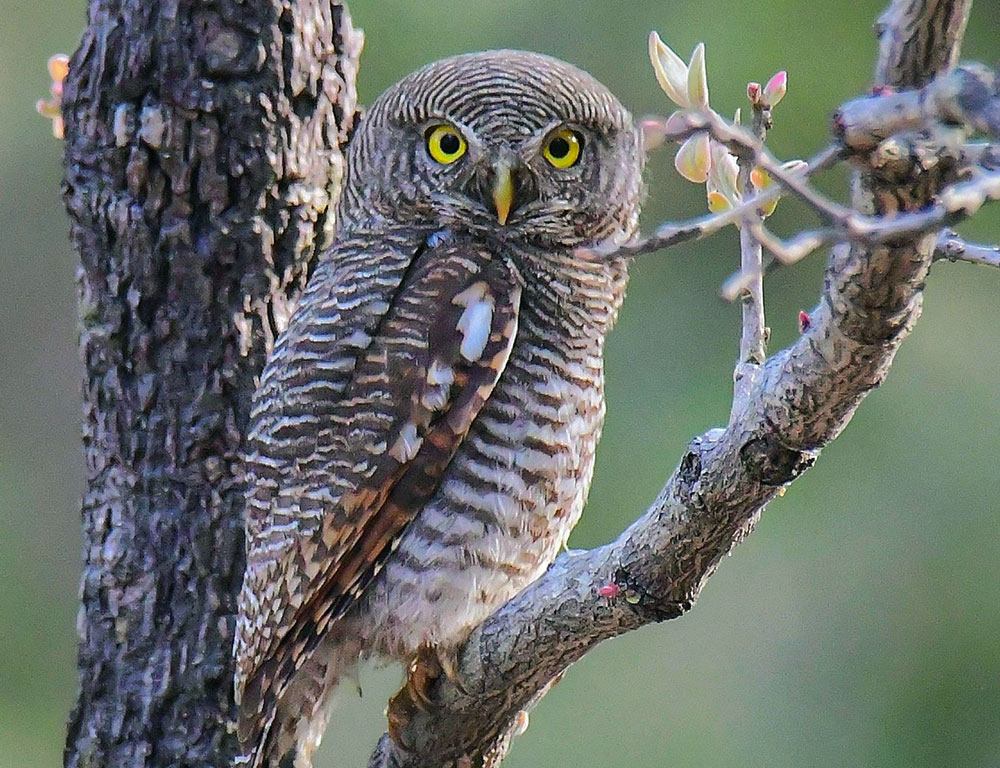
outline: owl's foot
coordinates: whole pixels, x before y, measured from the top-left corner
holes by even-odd
[[[459,652],[462,646],[451,646],[447,647],[435,646],[433,651],[436,655],[438,664],[442,672],[445,676],[462,694],[466,694],[467,691],[458,672]]]
[[[427,712],[432,709],[433,705],[428,693],[431,686],[445,671],[436,647],[422,646],[407,666],[405,684],[390,698],[387,709],[388,731],[392,740],[405,749],[409,747],[403,737],[403,731],[412,718],[418,711]]]
[[[425,645],[420,648],[407,667],[406,678],[403,688],[409,695],[416,707],[422,711],[427,712],[432,708],[432,703],[428,694],[431,686],[444,672],[444,668],[441,663],[441,659],[436,646]]]

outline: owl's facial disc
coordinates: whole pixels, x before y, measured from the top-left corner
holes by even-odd
[[[514,51],[494,51],[454,57],[427,65],[389,88],[364,115],[348,150],[346,183],[338,208],[340,227],[396,225],[433,230],[445,228],[551,250],[627,236],[636,228],[641,194],[642,149],[631,115],[606,88],[586,73],[566,63],[537,54]]]

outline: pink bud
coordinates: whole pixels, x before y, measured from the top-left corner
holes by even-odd
[[[658,117],[648,117],[642,119],[640,123],[640,127],[643,139],[643,147],[648,152],[659,148],[665,143],[667,136],[667,121]]]
[[[750,102],[755,105],[760,102],[762,91],[762,86],[756,82],[749,82],[747,85],[747,96]]]
[[[37,100],[35,109],[43,116],[51,120],[53,136],[58,139],[62,139],[64,130],[61,112],[61,104],[63,92],[63,82],[69,73],[69,57],[64,54],[58,54],[49,58],[47,65],[48,71],[51,78],[50,91],[52,97],[48,100]]]
[[[764,103],[773,108],[782,100],[787,90],[787,71],[780,71],[772,77],[764,87],[763,98]]]
[[[800,311],[798,317],[798,321],[799,329],[800,333],[804,333],[810,328],[811,324],[811,318],[809,314],[804,311]]]
[[[600,596],[611,599],[616,598],[621,592],[621,587],[612,582],[600,587],[597,591]]]

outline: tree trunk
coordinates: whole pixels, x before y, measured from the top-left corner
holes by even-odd
[[[210,4],[186,0],[90,0],[89,21],[64,89],[66,201],[81,262],[79,289],[88,490],[83,503],[84,557],[79,622],[79,697],[68,724],[66,766],[227,766],[234,753],[231,653],[234,605],[243,569],[241,445],[253,389],[271,342],[286,320],[316,253],[330,239],[345,142],[355,117],[355,76],[361,41],[343,4],[329,0],[223,0]]]

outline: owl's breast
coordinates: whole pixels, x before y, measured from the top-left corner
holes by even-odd
[[[581,340],[558,345],[527,330],[520,334],[506,370],[450,465],[436,494],[406,530],[397,549],[370,590],[365,605],[374,633],[368,645],[385,656],[406,657],[422,643],[452,645],[461,642],[472,628],[546,570],[564,545],[583,508],[593,472],[594,454],[604,417],[603,378],[600,340]]]

